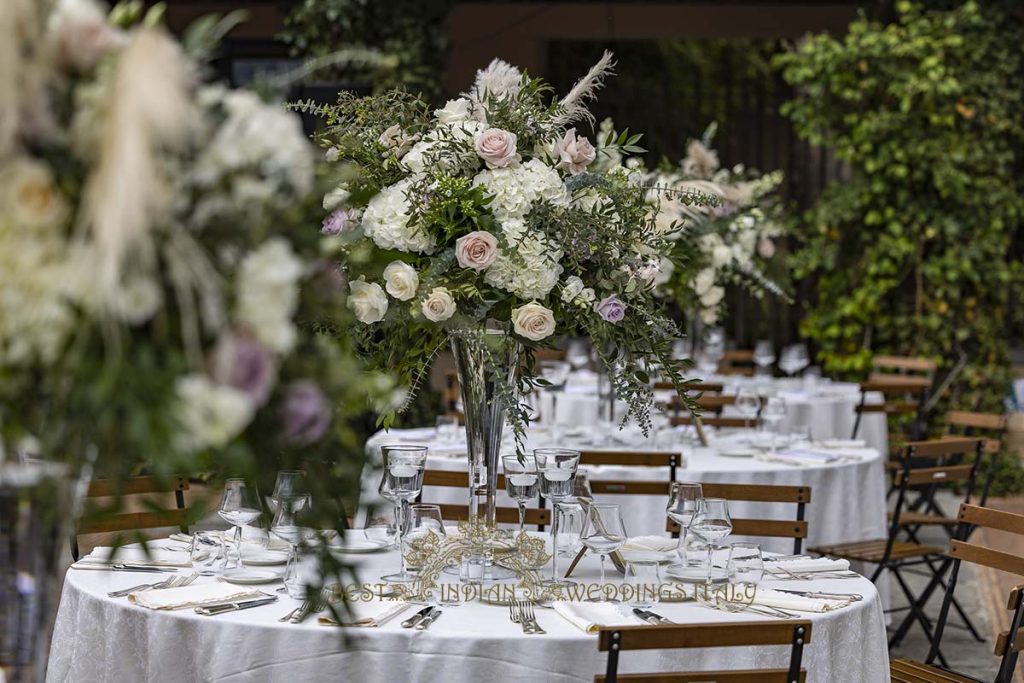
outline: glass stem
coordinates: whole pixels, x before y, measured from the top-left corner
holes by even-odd
[[[235,527],[235,540],[237,557],[235,565],[236,568],[241,568],[242,566],[241,539],[242,541],[242,526],[240,525]]]
[[[399,527],[399,539],[400,575],[404,576],[406,572],[406,568],[404,556],[404,538],[406,531],[408,508],[408,501],[402,498],[401,505]]]
[[[680,524],[681,532],[681,536],[680,540],[681,546],[681,558],[684,571],[688,566],[687,532],[687,527]]]
[[[600,556],[600,577],[601,595],[604,596],[605,575],[606,577],[605,571],[606,569],[605,564],[606,556],[603,552]]]
[[[712,556],[714,547],[713,543],[709,542],[708,546],[707,559],[708,563],[707,576],[707,583],[710,584],[712,583]]]
[[[558,583],[558,539],[559,525],[558,502],[552,501],[553,516],[551,529],[552,535],[552,581]]]
[[[519,511],[519,533],[522,534],[525,529],[525,519],[526,505],[525,501],[518,501]]]

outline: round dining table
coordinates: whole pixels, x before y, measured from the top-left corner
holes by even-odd
[[[536,608],[536,620],[547,634],[528,635],[510,619],[508,607],[476,601],[443,607],[440,617],[426,631],[403,628],[399,623],[423,607],[416,603],[377,628],[344,628],[320,624],[316,616],[297,624],[278,621],[300,603],[275,591],[280,582],[258,587],[280,599],[272,604],[210,616],[198,615],[194,609],[155,610],[132,604],[125,598],[110,598],[106,593],[140,583],[139,573],[70,569],[66,576],[52,643],[48,672],[48,681],[88,681],[92,683],[214,681],[235,683],[320,681],[476,683],[482,681],[537,683],[591,683],[595,674],[604,673],[608,655],[598,651],[597,638],[549,608]],[[888,681],[888,660],[882,605],[872,583],[860,578],[761,582],[763,587],[859,594],[863,599],[831,611],[798,613],[812,623],[811,641],[802,651],[809,682],[868,683]],[[619,672],[736,669],[789,666],[789,646],[750,646],[744,647],[622,652]],[[654,611],[674,622],[683,624],[771,620],[759,614],[722,612],[692,601],[656,603]],[[372,584],[398,564],[394,550],[365,555],[348,554],[361,582]],[[598,560],[588,555],[572,575],[578,581],[596,581]],[[215,577],[200,577],[195,585],[221,580]]]

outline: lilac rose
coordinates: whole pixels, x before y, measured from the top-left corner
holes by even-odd
[[[211,374],[217,383],[235,388],[247,394],[257,406],[263,405],[268,398],[275,382],[277,367],[277,362],[273,353],[259,342],[253,335],[237,332],[228,332],[220,337],[211,357]]]
[[[477,153],[490,169],[503,168],[516,164],[519,160],[517,152],[517,136],[513,133],[495,128],[488,128],[475,137],[475,149]]]
[[[324,219],[321,230],[321,234],[334,236],[342,234],[355,227],[359,213],[354,209],[339,209],[334,211]]]
[[[594,309],[606,322],[615,323],[621,322],[625,316],[626,304],[619,299],[616,294],[612,294],[595,304]]]
[[[296,446],[307,446],[321,439],[330,425],[332,417],[332,411],[327,398],[316,383],[311,380],[297,380],[287,385],[281,407],[281,418],[285,441]]]

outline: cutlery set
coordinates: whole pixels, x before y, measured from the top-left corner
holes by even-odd
[[[673,625],[676,623],[652,611],[639,608],[633,608],[633,613],[642,620],[653,625]]]
[[[442,615],[442,610],[436,607],[428,606],[415,613],[415,614],[401,623],[401,628],[420,630],[425,630]]]
[[[539,626],[534,613],[534,607],[532,602],[524,600],[512,600],[509,604],[510,619],[513,623],[521,625],[524,634],[546,634],[546,631]]]
[[[206,616],[210,616],[257,607],[275,602],[279,599],[276,595],[266,595],[266,597],[251,600],[219,603],[207,605],[195,608],[196,613]]]
[[[198,577],[198,573],[185,576],[177,576],[169,578],[162,582],[149,584],[142,584],[125,589],[109,592],[107,597],[116,598],[126,597],[131,593],[147,590],[157,590],[169,588],[183,587],[192,584]]]

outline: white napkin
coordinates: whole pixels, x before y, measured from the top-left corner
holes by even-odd
[[[862,439],[828,439],[821,442],[824,448],[832,449],[855,448],[862,448],[866,447],[866,441]]]
[[[815,612],[819,613],[834,610],[849,605],[849,601],[815,598],[776,591],[758,587],[753,603],[755,605],[761,605],[780,609],[807,612]]]
[[[844,559],[824,558],[786,560],[764,563],[765,571],[785,575],[785,570],[795,573],[842,571],[849,570],[850,563]]]
[[[119,547],[113,557],[113,562],[159,567],[191,567],[190,555],[188,551],[173,551],[150,546],[148,555],[141,547]],[[72,566],[77,569],[104,569],[110,567],[113,548],[109,547],[96,547],[89,555],[82,557]]]
[[[370,601],[353,601],[348,603],[347,607],[342,607],[339,611],[343,612],[344,622],[339,622],[330,616],[322,616],[318,619],[319,624],[349,627],[380,627],[410,607],[410,603],[402,601],[372,600]]]
[[[156,590],[149,590],[128,594],[129,601],[146,608],[157,610],[175,610],[225,602],[231,602],[266,597],[265,593],[253,588],[246,588],[222,582],[212,582],[203,584]]]
[[[624,551],[672,552],[674,552],[678,543],[677,539],[655,535],[646,535],[637,537],[628,538],[620,549]]]
[[[620,611],[617,605],[612,603],[586,603],[562,601],[553,601],[552,606],[554,611],[579,629],[587,633],[596,633],[601,627],[642,625],[646,623],[632,615],[627,615]]]

